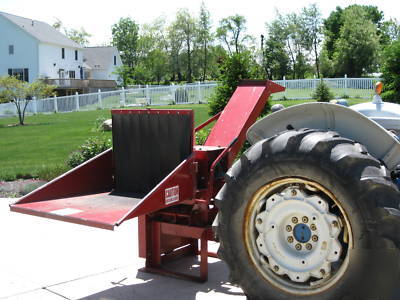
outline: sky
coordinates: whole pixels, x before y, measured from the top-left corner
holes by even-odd
[[[165,16],[168,22],[172,21],[177,11],[181,8],[187,8],[193,16],[198,16],[202,0],[140,0],[114,0],[110,1],[76,0],[59,1],[55,0],[0,0],[0,11],[53,24],[58,19],[62,21],[65,27],[78,29],[82,27],[93,36],[89,40],[91,46],[100,45],[111,42],[111,26],[116,23],[122,17],[130,17],[140,24],[149,23],[158,17]],[[256,37],[265,33],[265,24],[275,18],[277,9],[282,14],[301,11],[302,7],[308,6],[312,3],[316,3],[320,9],[324,18],[328,17],[331,11],[335,10],[336,6],[345,7],[352,4],[369,5],[374,5],[383,11],[386,19],[393,18],[400,20],[400,0],[371,0],[367,1],[361,0],[322,0],[318,1],[302,0],[281,0],[277,1],[259,0],[203,0],[210,13],[214,28],[218,25],[219,20],[230,15],[239,14],[244,16],[247,21],[247,32]]]

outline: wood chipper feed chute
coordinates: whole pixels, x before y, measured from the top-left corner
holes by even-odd
[[[192,167],[193,133],[193,112],[189,110],[115,110],[111,112],[113,117],[113,150],[108,150],[82,165],[63,175],[21,199],[11,206],[11,210],[24,213],[96,227],[107,229],[112,229],[127,219],[163,208],[180,201],[193,198],[194,192],[194,174],[190,171]],[[183,186],[177,190],[175,186]],[[169,195],[165,196],[166,190]]]

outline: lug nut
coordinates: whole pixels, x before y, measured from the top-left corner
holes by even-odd
[[[279,266],[275,265],[273,268],[275,272],[278,272],[279,270]]]
[[[311,224],[310,226],[311,230],[315,231],[316,229],[317,231],[317,228],[315,224]]]
[[[302,245],[299,243],[298,242],[295,246],[296,250],[300,251],[302,249]]]
[[[292,217],[291,221],[292,219],[292,223],[297,224],[298,222],[298,218],[296,217]]]
[[[258,218],[257,221],[258,224],[262,224],[262,219],[260,218]]]
[[[318,236],[317,235],[313,235],[312,237],[312,241],[317,242],[318,240]]]
[[[288,236],[290,237],[287,237],[287,241],[290,243],[293,243],[294,239],[292,236]]]
[[[337,228],[339,225],[337,221],[336,220],[332,222],[332,225]]]
[[[302,218],[303,223],[308,223],[309,220],[308,217],[304,216]]]
[[[306,249],[309,250],[313,249],[312,248],[312,245],[309,243],[306,244]]]
[[[323,269],[321,269],[320,272],[323,277],[325,274],[325,270]]]
[[[291,230],[292,232],[292,227],[289,225],[286,226],[286,231],[290,232]]]

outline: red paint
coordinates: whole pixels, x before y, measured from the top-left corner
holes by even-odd
[[[233,140],[237,138],[238,141],[230,153],[229,161],[232,162],[242,146],[245,140],[245,135],[248,129],[256,120],[262,111],[271,93],[284,91],[284,88],[268,80],[266,81],[244,81],[239,85],[221,114],[206,141],[205,145],[209,146],[228,147]]]

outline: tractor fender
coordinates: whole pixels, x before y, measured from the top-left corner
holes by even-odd
[[[358,112],[346,107],[340,105],[327,103],[306,103],[304,104],[296,105],[273,113],[259,120],[251,126],[247,132],[247,140],[252,144],[264,139],[271,137],[283,131],[294,129],[306,128],[330,131],[336,131],[340,135],[363,144],[374,157],[384,162],[389,170],[393,170],[400,162],[400,143],[396,136],[375,122]]]

